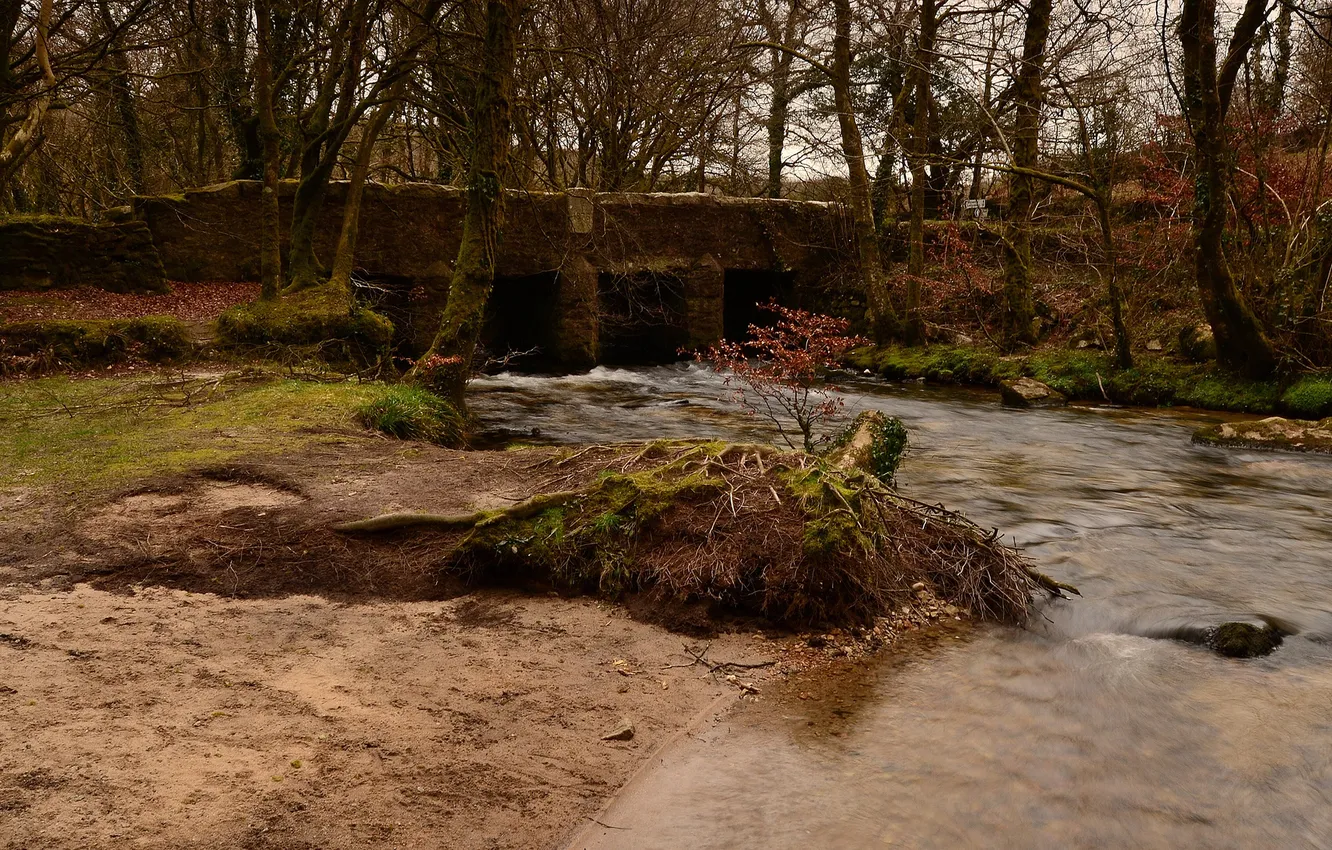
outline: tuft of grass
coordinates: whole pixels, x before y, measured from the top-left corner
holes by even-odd
[[[403,384],[388,386],[356,409],[356,418],[364,426],[400,439],[415,439],[453,447],[462,445],[466,429],[464,417],[446,400],[422,388]]]

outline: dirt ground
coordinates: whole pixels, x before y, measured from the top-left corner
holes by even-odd
[[[330,522],[404,508],[452,512],[512,503],[541,485],[540,452],[464,453],[350,435],[345,442],[265,461],[160,478],[117,491],[48,498],[32,491],[0,494],[10,508],[0,523],[0,847],[389,847],[550,848],[589,818],[653,750],[703,712],[732,704],[746,692],[687,653],[705,650],[711,662],[772,660],[778,644],[747,633],[699,641],[630,618],[627,609],[591,599],[566,599],[529,589],[468,591],[439,580],[433,566],[449,541],[417,536],[373,544],[329,533]],[[602,741],[626,717],[636,729],[631,741]]]
[[[81,586],[69,592],[8,592],[0,610],[0,846],[7,848],[166,847],[398,847],[521,848],[557,846],[565,833],[584,822],[654,748],[721,696],[741,692],[691,665],[679,636],[634,621],[605,603],[485,592],[441,602],[347,604],[309,596],[243,601],[154,587],[126,596]],[[731,636],[712,643],[710,658],[752,659],[764,654],[751,638]],[[625,717],[637,732],[631,741],[602,741]]]

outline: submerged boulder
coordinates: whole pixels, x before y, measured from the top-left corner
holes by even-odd
[[[1066,397],[1046,384],[1024,376],[1014,381],[1004,381],[1001,387],[1002,403],[1006,406],[1018,408],[1034,408],[1064,406],[1067,402]]]
[[[1281,417],[1269,417],[1261,420],[1246,422],[1223,423],[1198,430],[1193,434],[1193,442],[1208,445],[1256,449],[1332,453],[1332,417],[1317,421],[1294,420]]]
[[[1281,645],[1283,638],[1281,632],[1269,624],[1261,626],[1242,622],[1229,622],[1221,625],[1210,631],[1206,640],[1206,645],[1223,656],[1235,658],[1252,658],[1268,655]]]

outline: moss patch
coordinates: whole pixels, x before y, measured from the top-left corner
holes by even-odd
[[[894,380],[922,378],[933,383],[962,383],[991,386],[1022,377],[1032,377],[1074,400],[1105,401],[1135,406],[1187,406],[1226,411],[1262,413],[1277,410],[1285,403],[1280,384],[1274,381],[1248,381],[1211,366],[1177,362],[1163,357],[1152,358],[1140,355],[1137,367],[1127,370],[1118,369],[1109,355],[1088,352],[1046,351],[1018,357],[1003,357],[980,348],[934,347],[925,348],[867,347],[852,352],[847,359],[848,366]],[[1325,403],[1321,384],[1300,397],[1299,404],[1332,403],[1332,384]]]
[[[917,581],[982,616],[1021,621],[1037,582],[1017,553],[954,514],[903,499],[870,472],[829,467],[811,456],[758,446],[662,441],[637,449],[586,449],[554,462],[544,473],[556,480],[583,479],[587,482],[571,490],[542,494],[513,508],[463,517],[388,515],[342,526],[348,532],[385,531],[416,523],[447,529],[470,529],[449,560],[450,569],[474,580],[539,579],[564,588],[613,596],[640,591],[668,604],[704,604],[793,624],[866,622],[911,599]]]
[[[1289,415],[1303,419],[1320,419],[1332,415],[1332,375],[1321,374],[1305,376],[1288,388],[1281,396],[1281,408]]]
[[[0,392],[0,488],[64,487],[72,491],[117,485],[155,473],[174,472],[244,456],[279,454],[310,443],[344,441],[353,423],[353,411],[376,391],[373,385],[313,383],[237,374],[228,378],[202,378],[184,383],[173,379],[132,379],[78,380],[56,377],[5,384]]]
[[[230,350],[270,355],[291,352],[333,364],[357,369],[384,361],[389,355],[394,336],[394,325],[386,317],[362,306],[349,306],[323,286],[272,302],[259,301],[231,308],[219,317],[216,324],[219,345]]]
[[[186,359],[195,352],[187,327],[181,320],[171,316],[152,316],[132,319],[62,320],[18,322],[0,325],[0,374],[28,374],[68,368],[80,369],[134,360],[152,363],[175,363]]]

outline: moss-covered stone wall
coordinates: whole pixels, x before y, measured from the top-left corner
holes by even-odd
[[[167,278],[151,231],[145,222],[137,221],[100,225],[74,220],[50,218],[7,220],[0,217],[0,290],[41,290],[88,286],[121,293],[166,292]]]
[[[851,229],[840,206],[822,203],[691,195],[599,194],[575,191],[566,194],[510,192],[498,268],[500,278],[550,275],[551,301],[559,314],[549,317],[557,335],[555,351],[563,366],[578,369],[595,364],[598,354],[598,278],[682,271],[685,334],[690,344],[713,343],[721,333],[726,271],[793,273],[795,286],[789,300],[808,306],[844,301],[855,280],[849,265]],[[364,196],[356,263],[364,277],[386,282],[404,293],[398,308],[415,313],[399,326],[431,328],[437,321],[459,246],[465,199],[462,190],[429,184],[368,185]],[[152,233],[170,280],[256,280],[259,272],[259,183],[240,181],[194,190],[179,196],[136,199],[135,214]],[[325,262],[333,257],[347,184],[332,184],[318,229],[317,251]],[[280,191],[285,226],[296,185],[285,182]]]

